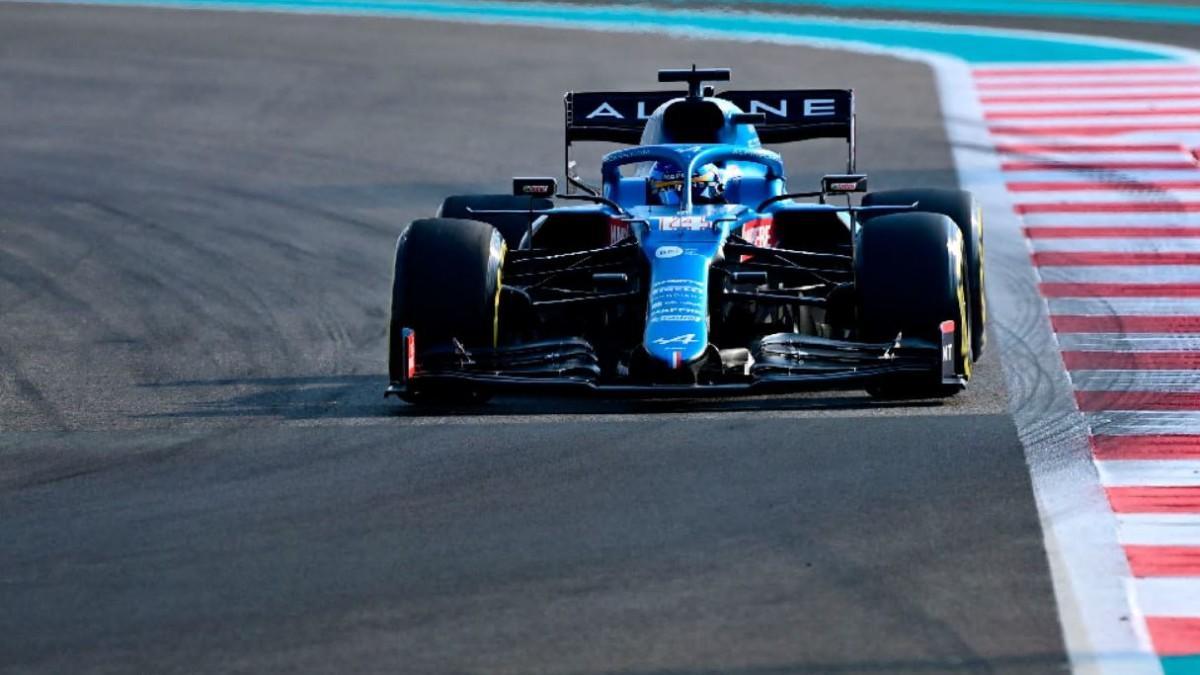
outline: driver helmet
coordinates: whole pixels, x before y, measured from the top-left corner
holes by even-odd
[[[682,192],[684,181],[683,171],[674,165],[660,162],[656,164],[650,172],[649,185],[652,198],[659,204],[671,206],[683,204]],[[725,186],[722,171],[714,164],[710,163],[697,168],[690,181],[693,204],[708,204],[723,203]]]

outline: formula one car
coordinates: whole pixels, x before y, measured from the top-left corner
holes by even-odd
[[[867,176],[855,173],[855,118],[853,90],[724,91],[718,94],[704,82],[730,80],[729,69],[660,70],[659,81],[687,83],[687,91],[572,92],[566,95],[566,192],[560,195],[554,178],[516,178],[511,194],[449,196],[435,218],[417,220],[401,233],[396,246],[389,343],[389,394],[414,402],[476,402],[504,389],[658,396],[693,396],[826,389],[864,389],[877,397],[950,397],[965,387],[986,340],[981,212],[969,192],[922,188],[868,193],[854,206],[851,194],[866,191]],[[782,158],[762,145],[820,138],[847,140],[848,173],[825,176],[818,191],[788,192]],[[632,145],[603,156],[600,187],[589,186],[574,171],[573,142],[600,141]]]

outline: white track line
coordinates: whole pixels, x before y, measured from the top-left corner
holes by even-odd
[[[1200,315],[1200,298],[1046,298],[1051,315],[1075,315],[1096,316],[1123,315],[1136,316],[1187,316]]]
[[[1062,116],[1060,111],[1036,111],[1025,117],[1017,117],[1010,115],[997,115],[986,118],[988,126],[1057,127],[1082,127],[1110,125],[1115,126],[1136,126],[1151,129],[1163,125],[1186,125],[1193,124],[1200,130],[1200,113],[1195,105],[1183,108],[1177,108],[1172,111],[1147,113],[1140,111],[1124,111],[1102,112],[1094,109],[1084,108],[1069,116]]]
[[[1098,333],[1061,333],[1056,336],[1063,351],[1114,351],[1118,352],[1175,351],[1200,351],[1200,335],[1138,334]],[[1192,376],[1200,381],[1200,372],[1195,372]]]
[[[1118,514],[1118,536],[1122,545],[1159,546],[1200,546],[1200,514]]]
[[[1073,238],[1040,238],[1031,240],[1030,245],[1035,252],[1048,252],[1052,251],[1073,252],[1152,253],[1157,252],[1200,252],[1200,237],[1170,237],[1112,238],[1108,237],[1092,238]],[[1081,220],[1087,220],[1085,214]]]
[[[980,94],[987,94],[994,90],[1003,89],[1024,90],[1039,87],[1047,83],[1053,83],[1057,85],[1049,90],[1054,91],[1065,88],[1075,88],[1086,87],[1094,84],[1108,86],[1117,81],[1136,83],[1143,81],[1160,82],[1180,82],[1184,84],[1200,83],[1200,70],[1192,70],[1188,69],[1173,73],[1153,72],[1142,72],[1132,69],[1124,72],[1095,72],[1087,73],[1031,72],[1024,74],[1007,74],[980,72],[974,75]]]
[[[1032,84],[1047,82],[1055,82],[1071,86],[1085,86],[1090,82],[1108,83],[1114,80],[1128,80],[1135,81],[1146,79],[1158,81],[1181,80],[1200,80],[1200,69],[1185,67],[1175,72],[1164,72],[1158,71],[1142,72],[1136,69],[1131,69],[1121,72],[1106,71],[1082,72],[1057,72],[1052,70],[1045,72],[1005,73],[1001,71],[992,72],[986,71],[976,72],[974,76],[981,92],[986,92],[990,87],[1014,85],[1018,90]]]
[[[1038,271],[1043,281],[1061,283],[1200,283],[1200,264],[1196,265],[1096,266],[1041,266]]]
[[[1130,79],[1112,80],[1105,82],[1092,81],[1071,86],[1069,82],[1051,87],[1049,82],[1025,89],[1013,87],[1016,83],[1006,83],[1003,87],[989,83],[978,83],[980,94],[990,101],[995,97],[1027,96],[1045,94],[1049,97],[1060,96],[1099,96],[1115,94],[1131,96],[1194,91],[1200,84],[1200,78],[1169,80],[1134,80]]]
[[[1104,182],[1117,184],[1134,183],[1149,184],[1200,180],[1200,168],[1172,170],[1158,169],[1098,169],[1062,167],[1064,168],[1040,168],[1036,170],[1017,169],[1004,172],[1005,183],[1050,183],[1059,184]],[[1022,199],[1026,193],[1022,192],[1015,196]],[[1097,191],[1088,191],[1098,195]]]
[[[1066,118],[1045,118],[998,120],[987,120],[988,127],[1017,128],[1025,128],[1035,130],[1041,127],[1085,128],[1090,127],[1133,127],[1147,131],[1159,131],[1161,127],[1168,125],[1190,126],[1200,131],[1200,114],[1185,114],[1147,117],[1138,115],[1083,115]],[[1092,133],[1078,133],[1071,131],[1069,135],[1092,136]],[[1003,132],[1007,135],[1012,135],[1011,132]]]
[[[1070,378],[1078,391],[1131,391],[1200,392],[1200,372],[1187,370],[1078,370],[1070,372]],[[1060,342],[1065,334],[1058,334]]]
[[[1140,607],[1144,616],[1163,617],[1200,617],[1200,578],[1151,578],[1136,579],[1131,582]]]
[[[1045,129],[1019,124],[1004,124],[994,123],[988,126],[990,131],[999,143],[1066,141],[1088,144],[1101,141],[1113,141],[1118,140],[1137,143],[1162,141],[1169,133],[1173,140],[1180,141],[1186,136],[1189,140],[1184,144],[1194,148],[1194,140],[1200,137],[1200,125],[1188,124],[1169,125],[1161,123],[1157,125],[1144,123],[1130,124],[1114,124],[1076,125],[1072,124],[1046,125]]]
[[[1200,106],[1200,94],[1195,94],[1193,98],[1184,98],[1161,100],[1139,97],[1137,95],[1129,96],[1127,100],[1095,102],[1067,102],[1045,99],[1037,102],[1022,100],[1007,102],[990,102],[984,105],[985,113],[1000,113],[1005,112],[1032,113],[1066,111],[1075,109],[1092,110],[1127,111],[1189,109]],[[1193,92],[1179,92],[1180,97]]]
[[[1108,204],[1161,204],[1200,203],[1200,190],[1177,190],[1163,191],[1147,185],[1138,189],[1082,190],[1029,191],[1016,194],[1015,201],[1019,204],[1085,203]],[[1193,179],[1200,179],[1200,171],[1197,171]]]
[[[1200,434],[1200,412],[1119,411],[1086,412],[1084,415],[1093,433],[1099,435],[1195,434]]]
[[[1108,487],[1129,487],[1200,486],[1200,460],[1097,460],[1097,465],[1102,484]]]
[[[1035,160],[1058,161],[1067,163],[1084,164],[1091,162],[1180,162],[1197,164],[1193,155],[1180,148],[1172,151],[1155,151],[1151,152],[1135,151],[1055,152],[1051,150],[1009,151],[1001,149],[999,153],[1005,161]],[[1200,164],[1194,168],[1200,169]]]
[[[1091,213],[1087,214],[1057,213],[1025,214],[1023,219],[1026,226],[1063,227],[1077,226],[1094,227],[1167,227],[1171,226],[1190,227],[1200,227],[1200,212],[1186,212],[1184,213]],[[1008,173],[1009,178],[1014,174]]]

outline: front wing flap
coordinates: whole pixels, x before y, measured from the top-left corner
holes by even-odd
[[[410,374],[386,388],[385,396],[403,396],[411,386],[423,384],[473,384],[490,390],[630,396],[724,396],[843,389],[861,389],[894,377],[939,375],[943,384],[960,386],[966,384],[945,361],[953,356],[943,346],[898,337],[889,343],[865,343],[822,338],[800,334],[782,333],[761,338],[750,346],[750,358],[744,368],[692,384],[660,383],[630,375],[606,375],[594,349],[585,339],[549,340],[502,348],[468,349],[457,343],[452,347],[423,353]]]

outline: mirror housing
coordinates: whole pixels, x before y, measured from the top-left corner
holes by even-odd
[[[551,177],[513,177],[513,183],[512,194],[515,196],[521,196],[547,198],[553,198],[557,192],[558,185],[556,179]]]
[[[822,192],[829,194],[841,194],[866,192],[868,183],[866,174],[832,174],[822,177]]]

